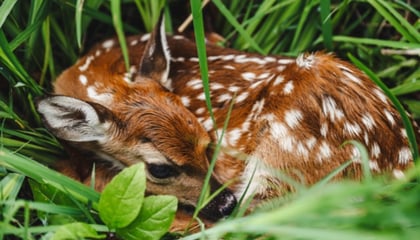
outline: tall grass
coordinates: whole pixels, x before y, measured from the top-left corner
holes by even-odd
[[[180,4],[190,11],[188,1],[174,0],[169,2],[136,0],[126,1],[92,1],[70,0],[31,1],[2,0],[0,8],[0,182],[0,238],[11,238],[15,236],[25,239],[47,238],[63,224],[76,221],[88,222],[96,231],[103,232],[109,231],[97,217],[95,204],[99,197],[98,193],[43,166],[48,165],[65,155],[58,141],[44,129],[34,107],[34,99],[51,90],[51,83],[61,71],[75,62],[88,48],[101,39],[118,34],[121,40],[125,34],[150,31],[164,5],[167,23],[182,22],[185,16],[177,15]],[[231,1],[213,0],[211,6],[218,14],[208,14],[200,10],[201,1],[191,0],[194,16],[194,28],[199,48],[203,77],[207,76],[203,47],[199,45],[204,41],[201,14],[210,18],[214,28],[225,38],[225,46],[247,51],[295,56],[302,51],[331,50],[344,59],[350,55],[372,71],[373,76],[383,81],[391,97],[397,99],[412,112],[413,117],[420,120],[420,67],[419,63],[420,47],[420,4],[415,2],[373,0],[359,1],[348,0],[340,1],[317,0],[285,1],[265,0]],[[202,233],[191,235],[186,239],[195,239],[206,236],[212,239],[231,238],[331,239],[416,239],[420,230],[419,185],[414,181],[390,181],[380,176],[361,182],[324,183],[274,201],[251,216],[229,219]],[[413,179],[420,173],[417,165],[409,174]],[[418,151],[413,143],[413,153]]]

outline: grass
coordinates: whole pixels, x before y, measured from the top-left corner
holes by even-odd
[[[0,198],[0,238],[47,239],[64,224],[76,221],[86,223],[96,231],[107,233],[108,229],[99,219],[95,209],[100,195],[88,187],[65,177],[45,167],[64,155],[59,142],[44,129],[34,107],[34,98],[51,90],[51,81],[64,69],[72,64],[97,41],[118,34],[120,39],[126,34],[150,31],[164,5],[168,30],[175,29],[186,17],[179,8],[180,3],[189,12],[186,1],[144,1],[140,0],[124,1],[84,1],[76,0],[26,1],[2,0],[0,8]],[[420,103],[419,99],[420,77],[419,51],[420,47],[420,5],[416,3],[408,4],[403,1],[368,0],[364,1],[292,0],[277,1],[273,0],[224,1],[213,0],[211,8],[218,14],[209,14],[207,7],[202,13],[200,9],[201,1],[191,0],[194,29],[199,52],[202,75],[207,76],[203,52],[204,32],[202,17],[212,17],[213,26],[225,39],[222,45],[246,51],[294,56],[301,52],[322,50],[333,51],[341,58],[352,59],[362,68],[368,69],[374,79],[380,79],[389,96],[406,107],[416,119],[420,119]],[[262,238],[303,239],[416,239],[420,230],[420,206],[419,186],[416,181],[390,180],[383,176],[377,176],[360,182],[320,183],[311,188],[302,187],[298,192],[273,201],[250,216],[229,219],[204,232],[185,237],[188,239],[196,239],[206,236],[211,239],[225,238],[246,239],[265,236]],[[411,179],[417,178],[420,170],[418,164],[410,173]],[[413,153],[418,155],[418,148],[412,147]],[[415,146],[412,135],[411,142]]]

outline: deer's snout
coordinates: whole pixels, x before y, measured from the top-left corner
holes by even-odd
[[[225,189],[221,192],[213,199],[201,210],[200,214],[201,214],[207,219],[212,221],[216,221],[225,217],[229,216],[233,211],[237,204],[237,202],[236,198],[230,190]]]

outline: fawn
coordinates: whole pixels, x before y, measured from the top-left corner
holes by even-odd
[[[171,194],[177,196],[182,210],[195,207],[213,151],[212,144],[221,136],[223,124],[231,107],[230,118],[221,142],[223,150],[218,156],[210,183],[212,192],[229,182],[228,188],[220,192],[201,212],[202,218],[214,221],[229,215],[237,204],[236,200],[243,195],[254,198],[253,203],[278,196],[291,188],[279,178],[278,170],[307,184],[315,183],[348,160],[353,160],[351,165],[337,175],[336,179],[346,177],[361,178],[360,154],[353,145],[340,146],[347,140],[357,140],[366,146],[370,154],[369,166],[372,172],[389,172],[398,177],[403,176],[403,172],[413,161],[406,133],[399,115],[385,95],[367,76],[350,64],[325,53],[303,54],[295,59],[246,53],[209,44],[207,46],[211,99],[216,121],[212,121],[206,107],[195,44],[181,35],[166,37],[162,18],[152,33],[127,38],[131,68],[127,73],[117,39],[110,39],[100,43],[74,65],[62,73],[55,83],[55,95],[46,97],[36,104],[47,128],[66,145],[70,156],[68,160],[60,162],[57,168],[68,175],[88,183],[93,161],[102,164],[97,167],[96,189],[100,190],[122,168],[140,161],[145,162],[147,171],[147,194]]]

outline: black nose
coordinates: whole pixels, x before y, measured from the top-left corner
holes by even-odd
[[[226,189],[221,192],[206,205],[200,212],[200,214],[204,216],[207,219],[212,221],[216,221],[225,217],[229,216],[233,211],[237,204],[237,201],[233,193],[229,190]]]

